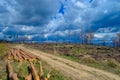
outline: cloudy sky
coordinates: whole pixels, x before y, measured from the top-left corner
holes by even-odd
[[[16,34],[24,36],[26,36],[26,34],[29,39],[35,38],[37,36],[36,34],[42,35],[43,34],[44,34],[46,38],[52,38],[56,35],[59,34],[60,37],[66,37],[67,35],[67,31],[70,30],[71,30],[71,34],[76,33],[80,34],[79,33],[84,30],[86,32],[90,30],[93,30],[95,34],[96,35],[94,35],[96,39],[102,39],[107,37],[107,39],[111,39],[111,38],[115,37],[116,33],[120,32],[120,0],[0,0],[0,38],[2,38],[4,34],[7,35],[11,35]]]

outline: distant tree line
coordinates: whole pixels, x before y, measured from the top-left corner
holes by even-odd
[[[68,29],[68,38],[67,38],[65,43],[69,42],[67,43],[74,43],[72,42],[71,42],[71,38],[74,36],[75,38],[74,37],[75,40],[72,41],[77,41],[76,40],[76,37],[78,41],[79,39],[79,43],[84,44],[96,45],[94,42],[94,32],[91,30],[90,30],[87,32],[86,32],[82,30],[81,33],[74,32],[74,34],[73,36],[70,29],[69,31]],[[114,36],[115,38],[109,42],[111,43],[113,47],[118,48],[120,47],[120,32],[118,33]],[[107,42],[107,40],[105,40],[104,38],[102,39],[100,44],[103,46],[106,46]]]
[[[83,31],[83,30],[79,33],[74,31],[74,34],[69,28],[67,32],[68,34],[69,35],[64,38],[63,39],[63,43],[75,43],[86,44],[95,45],[94,40],[94,32],[91,30],[90,30],[87,32]],[[12,42],[23,43],[28,42],[28,41],[32,43],[33,41],[34,43],[34,39],[29,40],[27,36],[26,38],[27,34],[26,36],[19,35],[14,33],[15,34],[9,35],[5,35],[4,33],[4,36],[2,40],[1,39],[1,43],[2,41],[7,42]],[[115,38],[112,40],[111,39],[111,43],[112,43],[114,47],[120,47],[120,33],[117,33]],[[45,39],[45,35],[43,32],[41,35],[37,33],[36,33],[38,38],[41,38],[41,41],[42,43],[46,41],[46,43],[48,39]],[[55,38],[54,41],[54,42],[59,43],[60,35],[61,34],[57,33],[54,38]],[[106,46],[106,42],[108,42],[104,39],[102,40],[101,41],[101,45]]]

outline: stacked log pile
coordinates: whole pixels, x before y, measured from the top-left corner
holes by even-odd
[[[7,64],[6,69],[7,67],[8,80],[19,80],[19,77],[18,77],[16,72],[15,74],[11,64],[10,63],[11,60],[20,61],[20,62],[26,60],[31,64],[27,67],[30,69],[28,71],[29,73],[27,77],[26,75],[24,79],[27,80],[48,80],[50,78],[50,74],[48,73],[49,74],[45,77],[43,72],[42,65],[41,61],[39,61],[39,70],[36,69],[33,63],[34,63],[34,61],[39,60],[41,59],[37,56],[32,54],[32,53],[22,50],[24,49],[13,48],[9,48],[9,50]],[[19,72],[18,73],[19,75]]]
[[[29,52],[25,51],[21,49],[15,48],[10,48],[9,50],[8,57],[9,61],[10,59],[14,59],[18,61],[28,60],[29,61],[33,61],[37,59],[40,59],[38,56],[34,55]]]

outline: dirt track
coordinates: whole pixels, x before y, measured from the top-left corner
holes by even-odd
[[[41,57],[41,59],[42,59],[48,63],[49,65],[65,74],[66,76],[70,77],[74,80],[120,80],[120,77],[117,75],[107,72],[106,72],[102,70],[97,69],[90,67],[89,67],[85,65],[80,64],[76,62],[75,62],[62,58],[49,54],[33,49],[29,49],[24,47],[25,46],[16,46],[30,52]]]

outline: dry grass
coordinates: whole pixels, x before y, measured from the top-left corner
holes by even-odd
[[[115,59],[109,59],[107,64],[109,64],[107,65],[113,68],[116,68],[119,64]]]
[[[83,55],[85,56],[81,59],[85,62],[88,63],[92,63],[96,62],[94,58],[93,58],[89,55]]]
[[[2,59],[4,58],[4,55],[5,57],[8,50],[8,48],[6,44],[4,43],[0,43],[0,59]]]

